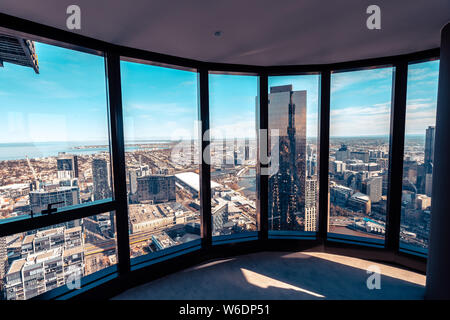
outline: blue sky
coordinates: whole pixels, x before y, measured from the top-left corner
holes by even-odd
[[[41,74],[35,74],[33,69],[6,63],[0,70],[0,108],[4,124],[0,132],[0,142],[87,141],[106,140],[108,132],[107,117],[107,104],[103,58],[88,54],[43,44],[36,43]],[[125,134],[126,140],[161,139],[193,136],[198,115],[197,73],[122,61],[121,65],[122,71],[122,91],[124,111]],[[392,78],[392,68],[376,69],[332,74],[330,136],[362,136],[388,134]],[[215,136],[254,137],[255,101],[258,85],[257,76],[218,75],[212,74],[210,78],[210,97],[211,127]],[[434,125],[437,94],[438,61],[410,65],[409,73],[407,117],[406,130],[408,134],[423,134],[427,125]],[[295,90],[307,90],[307,136],[315,136],[317,132],[318,86],[318,76],[313,75],[273,77],[269,78],[269,86],[292,84]]]
[[[376,69],[337,73],[332,74],[331,82],[330,121],[330,136],[360,136],[383,135],[389,134],[390,126],[391,96],[393,68],[380,68]],[[425,129],[430,125],[434,125],[436,108],[439,61],[433,61],[409,65],[408,76],[406,126],[406,134],[425,134]]]
[[[108,132],[107,119],[107,108],[103,58],[96,56],[43,44],[35,43],[40,67],[40,74],[36,74],[32,68],[6,63],[4,68],[0,68],[0,108],[3,119],[3,124],[0,133],[0,143],[9,142],[75,141],[80,140],[105,140]]]
[[[210,125],[212,138],[256,138],[256,98],[258,94],[258,77],[247,75],[231,75],[209,74],[210,106]]]

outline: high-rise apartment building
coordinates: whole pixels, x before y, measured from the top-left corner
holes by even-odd
[[[28,299],[65,284],[70,281],[69,277],[75,274],[81,277],[84,273],[84,246],[82,228],[78,227],[67,229],[63,227],[56,228],[40,231],[33,235],[26,236],[22,241],[22,255],[20,259],[14,260],[5,276],[5,295],[8,300],[19,300]]]
[[[8,264],[6,242],[6,237],[0,237],[0,299],[2,294],[1,294],[3,287],[3,280],[7,270]]]
[[[304,231],[316,231],[317,227],[316,220],[317,222],[317,216],[318,184],[318,180],[314,177],[307,177],[305,185],[305,213],[304,224],[305,226]]]
[[[57,162],[57,175],[58,179],[63,180],[68,180],[76,178],[78,178],[79,173],[78,172],[78,157],[75,155],[63,153],[59,153],[58,155]]]
[[[382,196],[382,187],[383,181],[381,176],[376,176],[368,179],[364,182],[365,190],[366,195],[368,195],[371,201],[371,203],[377,203],[381,200]]]
[[[272,221],[272,229],[277,230],[299,230],[300,227],[295,217],[304,212],[305,206],[306,155],[306,91],[292,91],[292,85],[270,87],[269,102],[269,130],[277,129],[279,134],[279,149],[270,151],[279,153],[278,171],[269,177],[269,216]],[[269,146],[272,145],[270,134],[269,136]]]

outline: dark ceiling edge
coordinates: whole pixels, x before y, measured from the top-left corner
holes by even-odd
[[[108,51],[114,52],[133,61],[146,60],[152,64],[168,66],[181,67],[185,69],[197,69],[204,68],[211,71],[245,73],[264,73],[270,75],[282,75],[304,73],[317,73],[325,70],[336,71],[343,71],[375,67],[390,66],[395,64],[400,61],[422,61],[439,58],[440,52],[440,48],[435,48],[422,51],[399,55],[358,60],[326,64],[294,65],[265,66],[208,62],[153,52],[140,49],[117,45],[68,31],[63,30],[28,20],[5,14],[0,12],[0,28],[8,29],[14,33],[22,33],[29,39],[51,44],[60,45],[72,49],[98,54]]]

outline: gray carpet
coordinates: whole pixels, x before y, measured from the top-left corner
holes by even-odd
[[[181,271],[128,290],[115,297],[120,300],[135,299],[150,299],[154,300],[163,299],[255,299],[259,300],[268,299],[374,299],[423,299],[425,287],[425,276],[398,268],[364,260],[329,254],[311,252],[297,253],[275,252],[262,252],[209,262]],[[372,274],[367,272],[368,267],[380,273],[380,289],[369,290],[367,286],[367,280]],[[371,280],[372,285],[377,283]]]

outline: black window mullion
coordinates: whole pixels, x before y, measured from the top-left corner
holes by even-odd
[[[329,149],[330,105],[330,96],[331,74],[330,70],[321,71],[319,91],[320,96],[319,117],[320,121],[319,126],[319,137],[320,141],[319,148],[319,210],[318,237],[324,241],[326,240],[327,236],[329,220],[328,222],[329,212]]]
[[[259,239],[263,241],[268,240],[268,178],[267,171],[265,174],[261,174],[263,170],[268,168],[268,163],[261,163],[261,158],[267,156],[270,148],[267,143],[269,134],[268,127],[268,74],[262,71],[259,75],[259,86],[258,91],[259,97],[259,103],[256,112],[256,121],[257,125],[256,128],[259,129],[257,133],[257,188],[257,221],[259,233]],[[262,138],[267,142],[263,145],[264,151],[261,147],[261,138]],[[262,135],[267,135],[264,137],[260,137]]]
[[[121,89],[120,62],[120,56],[114,52],[106,52],[106,65],[108,89],[110,134],[111,140],[111,161],[112,165],[114,198],[117,204],[116,211],[116,225],[115,227],[117,239],[118,260],[119,274],[125,274],[130,271],[130,252],[128,228],[127,196],[126,183],[125,160],[125,145],[124,140],[123,117]]]
[[[37,229],[56,225],[62,223],[96,215],[106,212],[115,210],[116,205],[114,200],[109,198],[96,201],[93,203],[85,203],[77,205],[60,208],[59,207],[56,213],[43,215],[44,214],[36,214],[32,219],[29,214],[26,217],[22,216],[10,219],[0,219],[0,237],[3,237],[23,232],[31,231]]]
[[[405,128],[406,105],[407,93],[407,83],[408,63],[405,61],[401,61],[394,64],[394,72],[392,88],[392,100],[390,126],[389,167],[387,208],[386,227],[386,241],[385,245],[386,249],[397,252],[399,247],[401,208],[402,185],[403,169],[404,148]]]
[[[209,76],[207,68],[203,67],[199,69],[199,118],[201,126],[200,139],[201,148],[200,149],[200,199],[201,229],[202,246],[205,248],[212,246],[212,228],[211,205],[211,188],[210,157],[210,152],[209,148],[210,144],[210,136],[209,131],[210,127],[209,106]]]

